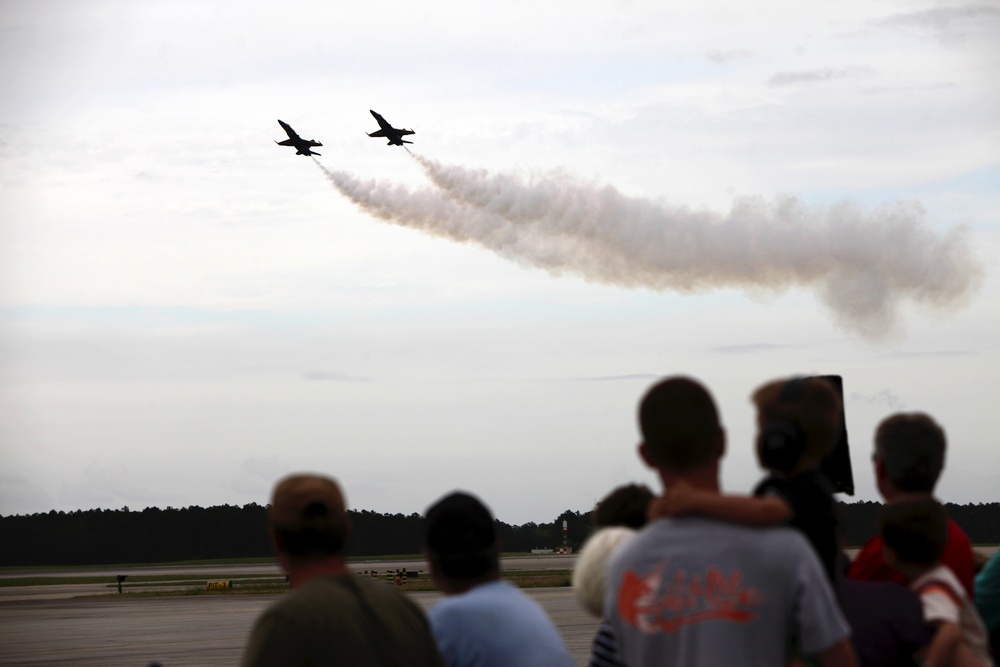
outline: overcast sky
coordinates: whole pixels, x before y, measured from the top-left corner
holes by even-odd
[[[950,450],[939,496],[960,503],[998,501],[1000,342],[1000,2],[991,1],[698,2],[71,2],[0,0],[0,514],[103,508],[263,503],[279,476],[307,468],[339,477],[354,508],[416,513],[455,487],[477,492],[508,523],[549,521],[564,509],[585,510],[613,487],[633,480],[657,485],[637,457],[636,401],[659,376],[682,373],[702,379],[716,395],[730,439],[722,477],[727,490],[748,492],[761,473],[753,458],[752,389],[776,376],[841,374],[857,490],[854,499],[877,500],[869,463],[873,429],[893,411],[927,411],[947,428]],[[409,151],[364,134],[378,129],[369,109],[416,133]],[[323,144],[315,161],[283,146],[279,118]]]

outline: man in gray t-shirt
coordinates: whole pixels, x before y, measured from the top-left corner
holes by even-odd
[[[795,653],[817,656],[822,666],[854,667],[857,663],[849,638],[850,630],[839,609],[821,564],[802,535],[788,528],[752,528],[699,518],[655,520],[631,540],[610,562],[605,611],[618,639],[621,661],[631,667],[680,666],[770,666],[786,664]],[[708,493],[719,493],[719,465],[726,442],[713,399],[699,383],[687,378],[669,378],[652,387],[640,405],[639,417],[643,438],[639,456],[657,471],[665,487],[684,483]]]

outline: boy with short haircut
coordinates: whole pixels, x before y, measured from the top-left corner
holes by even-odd
[[[922,602],[925,620],[935,626],[935,633],[922,658],[923,667],[991,667],[993,663],[990,657],[985,627],[958,578],[941,560],[948,539],[947,516],[942,505],[930,497],[895,502],[885,505],[880,514],[880,530],[885,561],[905,577]]]

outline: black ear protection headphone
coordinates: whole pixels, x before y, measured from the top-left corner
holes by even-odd
[[[766,468],[780,472],[789,472],[797,465],[806,448],[806,436],[795,422],[784,419],[778,419],[767,422],[760,435],[759,446],[760,463]],[[805,392],[805,378],[793,378],[783,386],[778,398],[782,403],[793,404],[801,400]]]

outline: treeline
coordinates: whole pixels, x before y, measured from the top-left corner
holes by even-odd
[[[241,506],[229,506],[128,510],[93,510],[0,517],[0,565],[74,565],[167,562],[272,556],[266,532],[267,507],[255,504]],[[382,514],[365,510],[348,512],[354,529],[348,541],[348,556],[376,556],[420,553],[423,522],[420,514]],[[527,523],[516,527],[497,520],[497,531],[505,552],[528,552],[534,549],[554,548],[563,545],[562,523],[567,522],[567,544],[577,551],[592,531],[590,513],[567,510],[550,523]],[[1000,503],[970,505],[945,504],[950,515],[962,526],[974,544],[1000,544]],[[869,501],[839,505],[842,536],[847,545],[859,545],[874,533],[880,504]]]
[[[99,509],[0,517],[0,566],[118,564],[266,557],[273,555],[266,531],[268,507],[255,504],[242,506],[191,507],[180,509],[147,508],[141,511]],[[414,554],[421,552],[423,521],[421,514],[386,514],[350,510],[349,514],[352,526],[347,552],[349,556],[372,556]],[[590,526],[590,514],[566,511],[551,523],[513,526],[497,520],[496,526],[504,551],[527,552],[533,549],[558,547],[562,544],[561,528],[563,519],[567,521],[569,544],[578,545],[587,537]]]

